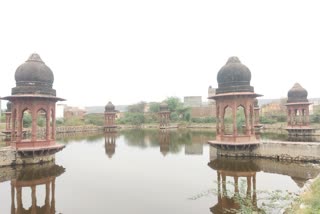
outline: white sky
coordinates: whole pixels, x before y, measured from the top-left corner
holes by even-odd
[[[263,94],[265,98],[275,98],[286,97],[288,91],[296,81],[309,91],[309,98],[320,97],[319,86],[320,58],[320,1],[311,1],[275,0],[257,1],[225,0],[221,1],[207,0],[145,0],[57,1],[32,0],[24,1],[10,1],[0,2],[0,96],[11,95],[11,88],[15,86],[14,75],[16,68],[26,60],[32,52],[37,52],[54,73],[55,77],[54,88],[59,96],[67,99],[66,104],[83,106],[104,105],[110,100],[116,105],[123,104],[130,104],[140,101],[160,101],[169,96],[202,96],[206,99],[208,86],[217,87],[216,74],[230,56],[237,56],[252,71],[251,85],[255,87],[255,92]]]

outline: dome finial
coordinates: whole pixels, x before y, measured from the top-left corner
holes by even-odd
[[[231,58],[230,56],[226,64],[233,63],[241,63],[241,62],[237,56],[232,56]]]
[[[28,58],[26,62],[30,62],[31,61],[44,63],[41,58],[39,54],[35,53],[32,53],[29,58]]]

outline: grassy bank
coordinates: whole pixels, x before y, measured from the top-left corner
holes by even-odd
[[[307,214],[320,213],[320,177],[318,177],[311,185],[309,189],[304,193],[301,196],[298,204],[294,206],[295,213],[300,214]]]

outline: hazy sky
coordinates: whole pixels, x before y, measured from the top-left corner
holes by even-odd
[[[110,100],[115,104],[129,104],[141,101],[160,101],[169,96],[202,96],[206,99],[208,86],[217,87],[216,74],[230,56],[237,56],[252,71],[251,85],[255,87],[255,92],[263,94],[265,98],[275,98],[286,97],[288,91],[296,81],[309,91],[309,98],[320,97],[319,83],[320,61],[320,1],[267,0],[263,1],[253,0],[249,1],[179,0],[145,0],[57,1],[32,0],[24,1],[10,1],[0,2],[0,75],[0,96],[10,95],[11,88],[15,86],[14,74],[17,67],[21,64],[34,52],[39,53],[44,62],[53,70],[55,78],[54,87],[57,91],[57,95],[67,99],[66,104],[83,106],[104,105]]]

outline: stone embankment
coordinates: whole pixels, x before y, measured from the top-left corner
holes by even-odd
[[[234,149],[226,148],[220,148],[215,150],[217,156],[234,157],[249,157],[266,158],[280,160],[296,161],[311,162],[320,162],[320,143],[304,142],[275,141],[268,141],[266,142],[262,142],[254,147],[250,149],[244,148],[245,149],[239,148],[232,148]],[[209,142],[210,145],[215,146],[214,144]]]

